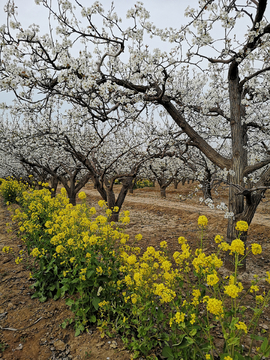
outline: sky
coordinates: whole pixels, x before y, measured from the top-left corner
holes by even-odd
[[[197,0],[146,0],[142,1],[146,9],[150,12],[152,21],[156,23],[160,27],[178,27],[182,20],[188,21],[184,16],[184,11],[188,6],[195,7],[198,2]],[[45,25],[47,24],[48,14],[41,5],[36,5],[34,0],[14,0],[18,8],[18,18],[22,25],[28,25],[32,23],[44,24]],[[137,1],[131,0],[115,0],[114,2],[117,14],[118,12],[124,20],[126,12]],[[103,5],[105,9],[110,7],[112,1],[106,0],[100,1]],[[0,10],[0,22],[2,25],[5,21],[5,13]],[[95,1],[84,0],[80,0],[81,3],[87,7]],[[5,0],[0,0],[1,9],[6,2]],[[54,2],[57,0],[51,0]]]

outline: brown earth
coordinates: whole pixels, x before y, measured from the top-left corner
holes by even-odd
[[[75,360],[83,359],[118,360],[127,360],[131,358],[131,353],[124,349],[120,338],[101,338],[99,332],[94,328],[76,338],[71,327],[63,329],[59,325],[68,317],[73,317],[63,298],[57,301],[50,300],[42,304],[36,299],[31,299],[32,291],[29,287],[32,283],[27,268],[27,259],[17,266],[14,260],[25,247],[14,232],[8,233],[6,223],[11,223],[10,215],[6,207],[1,200],[0,215],[0,250],[5,246],[11,246],[14,250],[14,254],[0,253],[0,358],[7,360],[46,360],[50,359]],[[171,253],[180,249],[177,240],[179,236],[186,236],[192,248],[198,244],[199,235],[197,224],[198,215],[207,215],[209,222],[204,242],[206,250],[214,250],[215,246],[213,239],[216,234],[225,235],[226,227],[226,221],[220,211],[210,209],[204,205],[199,205],[200,192],[191,197],[187,195],[192,193],[196,185],[192,184],[183,186],[179,185],[176,191],[172,186],[167,190],[167,199],[161,199],[158,188],[147,188],[134,190],[134,194],[128,195],[122,210],[130,210],[131,223],[126,227],[126,232],[130,234],[131,240],[138,232],[143,235],[140,245],[144,251],[150,245],[158,248],[160,242],[166,240]],[[261,275],[270,269],[270,244],[269,240],[270,222],[270,197],[267,192],[266,197],[260,206],[249,230],[249,243],[257,242],[262,245],[263,252],[255,258],[251,256],[247,262],[247,271],[242,276],[243,285],[256,274]],[[97,206],[97,201],[101,198],[89,183],[85,189],[91,206]],[[270,314],[268,310],[261,321],[259,330],[269,333],[269,326]],[[221,189],[219,193],[214,194],[215,202],[226,201],[226,189]],[[180,193],[182,197],[181,202],[179,197]]]

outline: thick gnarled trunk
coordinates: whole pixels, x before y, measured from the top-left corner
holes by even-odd
[[[238,65],[236,61],[233,61],[230,66],[228,76],[229,89],[230,111],[231,138],[232,144],[232,163],[231,172],[229,176],[229,181],[230,185],[229,190],[229,197],[228,210],[235,215],[229,218],[227,229],[227,242],[230,243],[237,238],[238,234],[235,228],[238,220],[246,220],[243,218],[244,206],[244,195],[238,195],[237,186],[244,187],[243,177],[244,179],[244,170],[247,165],[247,152],[245,148],[247,144],[246,130],[242,123],[243,109],[241,103],[241,96],[242,90],[240,86],[238,71]],[[230,255],[227,255],[225,263],[226,267],[233,270],[234,266]],[[246,243],[246,234],[242,234],[241,239]]]

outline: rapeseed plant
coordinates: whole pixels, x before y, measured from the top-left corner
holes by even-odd
[[[216,235],[217,253],[207,254],[203,251],[204,245],[203,237],[209,220],[204,216],[199,216],[198,223],[201,234],[199,247],[193,251],[184,237],[178,239],[179,248],[170,258],[167,241],[161,241],[159,251],[150,245],[143,254],[138,244],[142,237],[139,233],[132,245],[128,235],[114,223],[109,221],[110,213],[104,200],[99,201],[99,205],[104,211],[105,215],[95,216],[95,209],[87,206],[85,200],[85,193],[78,194],[83,203],[73,206],[69,203],[64,188],[55,198],[51,198],[49,190],[45,188],[39,191],[32,189],[22,192],[22,204],[20,209],[16,209],[13,219],[18,222],[19,232],[27,246],[28,252],[35,260],[30,274],[35,280],[33,287],[36,291],[34,295],[43,301],[52,296],[56,299],[67,293],[70,296],[67,301],[75,315],[74,319],[67,319],[63,326],[74,322],[76,335],[87,329],[89,323],[96,322],[101,333],[116,331],[120,333],[124,342],[134,353],[134,359],[141,354],[154,357],[153,353],[160,350],[163,356],[168,359],[213,359],[219,355],[221,360],[240,359],[252,359],[257,360],[269,357],[270,349],[268,338],[255,336],[261,314],[269,303],[270,293],[263,292],[260,286],[261,280],[270,283],[270,271],[263,280],[255,276],[249,287],[244,287],[238,277],[238,269],[245,257],[252,252],[255,256],[262,251],[260,244],[254,244],[247,250],[239,236],[248,230],[248,224],[242,221],[237,223],[238,238],[228,245],[221,235]],[[234,259],[235,271],[227,278],[223,278],[219,270],[223,265],[221,255],[228,251]],[[223,334],[224,349],[217,349],[214,339],[214,329],[218,329]],[[125,211],[119,216],[123,226],[129,223],[129,212]],[[254,299],[251,307],[244,306],[247,293]],[[243,350],[241,345],[246,337],[251,339],[250,347]]]

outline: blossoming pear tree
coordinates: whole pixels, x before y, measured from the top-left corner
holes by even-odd
[[[149,21],[150,14],[139,1],[126,13],[131,25],[127,29],[123,27],[113,5],[106,12],[100,2],[84,6],[83,1],[72,2],[68,0],[60,0],[55,3],[47,0],[35,0],[55,17],[49,27],[49,34],[39,35],[39,25],[32,25],[27,29],[23,29],[16,14],[16,4],[10,0],[5,7],[8,22],[0,28],[1,52],[0,87],[6,91],[12,91],[21,103],[32,103],[36,112],[45,107],[50,98],[59,99],[71,106],[78,105],[96,121],[104,121],[120,110],[131,114],[148,109],[155,109],[160,112],[160,116],[169,116],[190,139],[190,145],[197,147],[216,167],[229,172],[229,212],[234,214],[228,221],[227,238],[230,243],[236,236],[235,224],[240,219],[250,224],[260,202],[270,184],[270,158],[268,153],[270,60],[269,51],[270,24],[266,17],[269,7],[266,0],[226,1],[199,0],[196,8],[188,7],[185,12],[188,20],[177,29],[170,28],[160,29]],[[150,38],[157,38],[171,45],[170,50],[164,51],[162,41],[159,49],[153,49]],[[227,155],[217,150],[215,144],[226,141],[229,149]],[[257,186],[247,187],[249,177],[255,178]],[[249,146],[256,138],[256,152]]]
[[[0,146],[5,157],[15,164],[13,171],[7,171],[7,175],[13,175],[15,169],[19,174],[16,178],[21,178],[25,181],[30,182],[31,185],[37,185],[37,187],[42,187],[42,183],[50,183],[50,187],[52,191],[52,196],[56,196],[55,195],[59,181],[64,186],[71,203],[74,205],[76,204],[76,195],[91,177],[81,163],[65,152],[62,148],[55,144],[48,134],[48,129],[44,135],[45,126],[40,129],[40,126],[35,127],[36,124],[33,118],[29,122],[25,119],[18,119],[18,117],[14,117],[7,122],[2,120],[2,135],[0,141]],[[57,128],[59,131],[59,122],[54,129],[50,120],[50,125],[55,134]],[[46,121],[41,115],[41,123]]]

